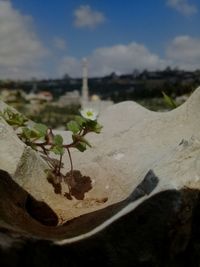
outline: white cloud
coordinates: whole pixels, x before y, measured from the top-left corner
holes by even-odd
[[[90,28],[94,28],[98,25],[103,23],[105,21],[105,17],[101,12],[94,10],[93,11],[89,5],[82,5],[74,11],[75,22],[74,20],[74,22],[76,27],[82,28],[86,27]]]
[[[172,8],[173,8],[184,15],[189,16],[190,16],[198,12],[198,10],[196,6],[192,4],[189,3],[188,0],[167,0],[167,5],[171,7]]]
[[[89,76],[101,76],[109,74],[112,72],[116,72],[119,74],[128,73],[132,72],[135,68],[142,70],[146,68],[149,69],[161,69],[167,66],[168,62],[164,60],[160,59],[158,55],[152,53],[143,45],[133,42],[127,45],[115,45],[115,46],[99,48],[93,51],[91,55],[88,56],[89,66]],[[72,57],[65,57],[62,61],[59,70],[59,74],[62,75],[65,73],[67,73],[72,76],[81,76],[81,64],[79,59]]]
[[[56,48],[60,50],[65,50],[67,47],[66,42],[63,38],[59,37],[55,37],[53,41],[53,43],[55,47]]]
[[[18,11],[14,9],[10,1],[6,1],[0,0],[0,77],[19,78],[25,78],[30,77],[38,73],[37,68],[40,60],[47,52],[38,38],[33,29],[33,21],[31,17],[23,15]]]
[[[186,35],[184,36],[179,36],[175,37],[169,45],[167,49],[167,53],[166,54],[169,59],[173,62],[172,64],[181,68],[190,70],[194,70],[198,68],[200,68],[200,38],[194,38]]]
[[[163,69],[168,66],[174,67],[178,67],[181,69],[189,70],[193,70],[200,69],[200,38],[195,38],[188,36],[177,36],[171,41],[167,47],[166,52],[166,56],[162,60],[158,55],[151,52],[147,49],[144,45],[133,42],[127,45],[116,45],[108,47],[104,47],[96,49],[88,56],[89,72],[89,76],[93,77],[96,76],[103,76],[115,72],[119,74],[130,73],[135,69],[143,70],[145,69],[152,70],[159,69]],[[65,57],[60,64],[58,70],[60,76],[66,73],[73,77],[79,77],[82,75],[82,71],[81,60],[77,58],[73,57]]]

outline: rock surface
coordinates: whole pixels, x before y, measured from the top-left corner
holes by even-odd
[[[0,167],[11,175],[12,179],[4,173],[1,173],[0,186],[0,191],[5,190],[8,185],[22,196],[18,201],[23,208],[16,207],[16,194],[11,195],[12,191],[4,193],[4,198],[8,200],[8,205],[12,211],[22,217],[18,222],[12,223],[12,213],[6,214],[7,205],[1,204],[0,209],[5,216],[2,220],[7,227],[16,228],[20,231],[44,238],[61,240],[61,244],[72,242],[88,237],[100,231],[121,217],[132,211],[143,202],[154,195],[167,190],[179,190],[185,187],[197,190],[200,186],[200,123],[200,88],[198,88],[185,104],[172,111],[163,113],[150,111],[133,102],[129,101],[114,105],[106,110],[99,119],[100,123],[104,126],[103,131],[100,135],[90,135],[90,140],[94,147],[83,153],[73,151],[74,167],[81,172],[89,184],[88,189],[79,196],[75,195],[71,201],[64,196],[67,191],[67,185],[62,183],[61,194],[55,194],[54,188],[48,181],[44,171],[47,167],[46,163],[32,150],[24,146],[5,122],[1,120],[0,143],[1,148]],[[38,202],[45,204],[50,209],[45,211],[54,223],[66,223],[59,227],[47,228],[40,215],[33,213],[41,207]],[[68,133],[60,132],[67,141],[70,137]],[[33,197],[27,202],[26,197],[29,193]],[[2,179],[6,176],[6,182]],[[157,183],[151,183],[156,179]],[[42,214],[45,209],[41,208]],[[67,171],[67,164],[64,171]]]

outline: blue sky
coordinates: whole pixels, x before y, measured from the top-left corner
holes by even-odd
[[[87,0],[83,1],[77,0],[0,0],[0,78],[15,78],[24,79],[34,77],[54,78],[61,77],[66,73],[73,77],[81,77],[81,60],[84,56],[88,58],[90,76],[100,76],[108,74],[114,71],[118,73],[130,73],[135,69],[162,69],[169,66],[192,70],[200,68],[200,4],[198,0],[119,0]]]

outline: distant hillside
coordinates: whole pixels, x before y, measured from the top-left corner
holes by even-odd
[[[127,100],[135,100],[145,98],[161,97],[163,91],[172,96],[178,96],[189,93],[200,85],[200,70],[192,71],[174,70],[167,68],[163,71],[149,71],[145,70],[142,72],[135,71],[131,74],[122,75],[118,75],[114,73],[104,77],[90,78],[88,82],[91,95],[96,94],[100,95],[102,99],[110,99],[116,102]],[[21,89],[27,92],[47,90],[51,92],[54,96],[56,98],[68,91],[76,90],[81,91],[82,81],[80,78],[71,78],[66,74],[63,79],[55,79],[31,81],[8,81],[0,80],[0,90],[6,88],[12,90]]]

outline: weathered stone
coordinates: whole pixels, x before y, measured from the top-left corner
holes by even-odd
[[[0,169],[3,169],[7,171],[12,175],[14,174],[20,159],[23,153],[25,146],[19,139],[15,134],[12,128],[1,118],[0,119],[0,165]]]
[[[12,142],[19,145],[16,155],[11,155],[12,151],[5,152],[9,141],[8,137],[4,146],[5,160],[2,156],[1,168],[9,172],[16,183],[13,187],[19,185],[37,201],[45,203],[58,218],[59,223],[68,222],[64,225],[51,230],[31,220],[30,216],[24,215],[24,221],[21,226],[24,232],[30,233],[34,236],[39,236],[44,238],[63,240],[62,244],[79,240],[90,236],[100,231],[121,217],[131,212],[142,203],[154,195],[167,190],[180,190],[185,187],[197,190],[200,188],[200,167],[199,163],[200,149],[200,110],[199,106],[200,96],[200,88],[198,88],[185,104],[172,111],[163,113],[150,111],[133,102],[129,101],[114,105],[107,109],[98,120],[104,127],[100,135],[90,134],[89,138],[94,147],[83,153],[76,151],[72,152],[75,170],[79,170],[78,176],[82,175],[88,183],[86,191],[82,192],[78,187],[71,201],[66,196],[68,189],[65,183],[61,183],[60,194],[55,194],[55,189],[47,180],[45,170],[47,166],[43,159],[29,148],[25,147],[11,131]],[[59,132],[68,143],[70,138],[69,133],[65,132]],[[15,158],[15,165],[9,169],[11,157]],[[66,163],[64,172],[66,173],[69,167]],[[65,156],[65,162],[69,162],[67,156]],[[8,132],[13,130],[7,127]]]

